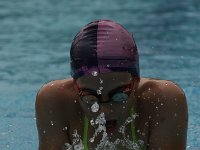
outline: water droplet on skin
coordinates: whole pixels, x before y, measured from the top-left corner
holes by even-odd
[[[166,82],[165,85],[168,85]]]
[[[93,127],[95,123],[94,124],[94,120],[90,120],[90,123]]]
[[[175,112],[174,117],[177,117],[177,114]]]
[[[72,145],[68,144],[70,143],[65,143],[63,147],[63,150],[71,150],[72,149]]]
[[[100,78],[99,77],[100,82],[98,83],[102,84],[103,82],[104,81]]]
[[[143,131],[142,136],[145,136],[145,133]]]
[[[51,123],[52,127],[54,124],[52,120]]]
[[[99,106],[97,102],[95,102],[91,107],[91,111],[93,112],[97,112],[99,110]]]
[[[94,138],[92,138],[89,140],[92,144],[94,142]]]
[[[52,87],[54,84],[51,84]]]
[[[63,131],[67,131],[67,129],[69,128],[65,127],[64,126]]]
[[[92,73],[90,73],[94,76],[97,76],[98,74],[98,72],[96,71],[92,71]]]
[[[101,93],[101,90],[97,90],[97,95],[101,95],[102,91]]]
[[[77,143],[79,144],[74,145],[74,150],[83,150],[84,148],[84,146],[82,142]]]
[[[140,116],[136,113],[131,116],[133,117],[131,118],[136,119],[136,117]]]

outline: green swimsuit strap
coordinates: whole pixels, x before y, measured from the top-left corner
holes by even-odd
[[[88,147],[88,143],[87,145],[88,139],[88,129],[89,121],[87,117],[86,116],[85,114],[84,119],[84,127],[83,138],[84,150],[89,150]],[[135,125],[135,121],[133,118],[133,121],[131,123],[131,129],[132,135],[132,139],[134,143],[137,143],[136,133],[135,129],[136,131]],[[130,112],[131,116],[134,114],[135,114],[134,108],[132,108]],[[140,148],[138,149],[140,150]]]
[[[131,129],[132,139],[135,144],[137,141],[136,135],[136,131],[134,130],[136,130],[135,125],[135,119],[133,119],[131,123]],[[133,114],[135,114],[134,108],[133,108],[130,110],[131,118]]]

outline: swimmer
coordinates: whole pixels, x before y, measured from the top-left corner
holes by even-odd
[[[39,140],[39,150],[62,150],[66,143],[73,145],[75,133],[79,134],[85,150],[91,149],[94,150],[101,141],[102,137],[102,132],[97,134],[95,138],[91,143],[90,139],[94,136],[98,124],[94,122],[102,113],[105,118],[104,123],[106,131],[109,141],[113,142],[117,139],[124,139],[123,134],[118,131],[127,120],[131,116],[135,115],[131,123],[127,125],[124,133],[129,140],[135,142],[142,141],[138,149],[147,150],[182,150],[186,149],[188,118],[188,113],[186,97],[183,91],[178,85],[171,81],[153,78],[144,78],[140,76],[139,57],[137,47],[133,37],[122,25],[110,20],[97,20],[88,24],[80,30],[73,40],[70,51],[71,67],[71,74],[72,78],[52,81],[41,88],[37,94],[35,106],[36,112],[36,118]],[[127,145],[119,142],[115,148],[121,150],[129,149]]]

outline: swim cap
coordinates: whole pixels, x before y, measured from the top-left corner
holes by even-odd
[[[123,27],[119,24],[113,21],[109,20],[98,20],[90,23],[85,26],[81,30],[75,37],[72,43],[70,51],[71,67],[71,74],[74,79],[78,78],[85,75],[92,75],[93,73],[100,74],[98,73],[119,72],[130,72],[133,76],[140,77],[139,70],[139,57],[137,47],[131,34]]]

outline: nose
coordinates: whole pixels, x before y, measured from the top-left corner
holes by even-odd
[[[113,111],[112,104],[104,103],[102,103],[98,106],[100,106],[100,110],[99,108],[100,112],[103,112],[107,114],[113,113]]]

